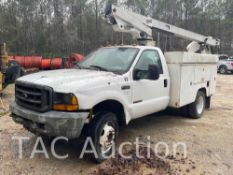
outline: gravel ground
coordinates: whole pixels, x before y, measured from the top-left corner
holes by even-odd
[[[164,174],[221,175],[232,175],[233,169],[233,100],[233,75],[219,75],[218,78],[217,92],[212,101],[212,106],[210,110],[206,112],[203,118],[199,120],[194,120],[181,117],[177,112],[165,112],[153,115],[131,122],[129,126],[122,128],[119,138],[118,143],[126,141],[134,142],[137,136],[144,142],[149,142],[154,145],[160,141],[168,143],[171,147],[174,143],[183,142],[187,144],[188,157],[182,160],[182,152],[178,152],[175,156],[169,156],[162,160],[154,156],[150,159],[145,159],[139,160],[135,158],[131,161],[127,161],[118,156],[114,159],[107,161],[100,165],[96,165],[86,158],[81,160],[78,158],[82,147],[79,141],[73,141],[68,143],[58,143],[56,149],[59,154],[69,154],[69,158],[65,160],[59,160],[53,157],[50,150],[50,144],[46,144],[46,149],[48,150],[49,160],[42,154],[37,154],[34,159],[29,159],[36,141],[36,137],[12,121],[8,114],[3,115],[0,119],[0,175],[21,175],[31,174],[35,175],[48,174],[64,174],[68,175],[75,174],[144,174]],[[3,96],[4,108],[8,108],[9,103],[14,99],[14,86],[9,86],[4,92]],[[23,155],[22,159],[18,159],[18,146],[17,142],[12,140],[13,136],[21,136],[29,137],[29,140],[25,141],[23,145]],[[134,148],[129,148],[128,152],[134,154]],[[149,141],[147,136],[151,136]]]

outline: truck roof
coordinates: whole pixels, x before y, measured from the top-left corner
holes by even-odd
[[[143,49],[147,48],[148,49],[156,49],[154,48],[159,49],[158,47],[152,46],[148,46],[134,45],[117,45],[115,46],[107,46],[103,48],[117,48],[115,47],[122,48],[132,48]]]

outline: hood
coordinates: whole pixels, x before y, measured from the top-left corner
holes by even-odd
[[[106,82],[106,86],[107,84],[113,78],[119,76],[109,72],[91,70],[69,69],[63,69],[65,70],[60,70],[46,71],[33,74],[22,77],[16,81],[20,81],[34,84],[47,86],[52,87],[55,91],[60,92],[74,92],[83,91],[89,89],[93,87],[97,88],[99,86],[103,86]]]

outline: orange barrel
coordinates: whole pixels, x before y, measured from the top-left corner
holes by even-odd
[[[8,60],[14,60],[14,56],[8,56]]]
[[[66,59],[68,60],[65,60],[64,64],[64,68],[73,68],[74,66],[74,64],[69,60],[71,59]]]
[[[43,70],[47,70],[50,69],[51,65],[51,59],[45,58],[47,59],[42,59],[41,66],[42,71]]]
[[[39,68],[40,69],[41,68],[42,56],[33,56],[33,65],[34,67],[32,68]]]
[[[25,57],[23,56],[15,56],[13,57],[16,62],[22,67],[25,68]]]
[[[25,69],[36,68],[41,68],[41,65],[42,57],[38,56],[25,56],[24,62],[25,60],[24,67]]]
[[[52,58],[51,61],[51,65],[50,69],[61,69],[63,67],[62,64],[63,60],[62,62],[62,58]]]
[[[65,68],[73,68],[76,63],[78,62],[78,63],[84,59],[84,56],[80,54],[74,53],[72,54],[71,54],[69,58],[66,60],[64,66],[65,64]]]
[[[26,57],[22,56],[13,56],[13,59],[22,67],[26,69],[35,68],[39,68],[39,69],[41,68],[41,64],[42,58],[41,56],[24,56]],[[8,59],[10,59],[9,57]]]
[[[70,59],[73,60],[77,61],[78,62],[82,61],[84,58],[84,56],[80,54],[76,53],[74,53],[70,55]]]

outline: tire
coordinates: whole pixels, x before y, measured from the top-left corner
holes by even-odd
[[[197,94],[197,96],[195,102],[189,105],[188,107],[188,111],[189,117],[190,117],[194,119],[198,119],[202,117],[206,108],[206,97],[204,92],[200,91]]]
[[[185,117],[189,117],[188,106],[183,106],[185,107],[180,108],[180,115]]]
[[[95,117],[90,126],[89,131],[89,135],[91,138],[93,142],[95,149],[96,149],[97,157],[94,156],[96,155],[91,155],[91,159],[97,163],[101,163],[106,160],[106,156],[110,156],[112,154],[113,148],[113,144],[115,144],[119,131],[119,126],[118,122],[117,117],[114,113],[108,112],[102,112],[96,116]],[[104,147],[103,144],[107,144],[108,142],[110,146],[108,146]],[[108,140],[109,141],[105,140],[108,136],[109,137]],[[102,141],[102,145],[101,143]]]
[[[219,69],[220,74],[227,74],[228,71],[226,66],[221,66]]]

